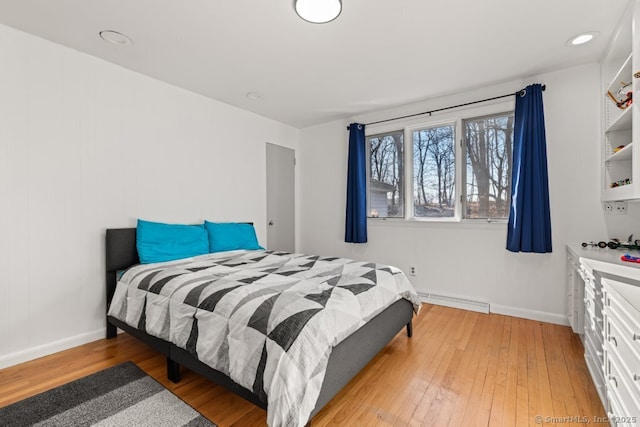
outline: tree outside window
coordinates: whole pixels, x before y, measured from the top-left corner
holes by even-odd
[[[414,217],[453,217],[455,213],[455,125],[447,125],[420,129],[412,132],[413,146],[414,190],[413,194],[414,202]]]
[[[511,179],[514,118],[512,112],[499,115],[464,121],[466,161],[465,179],[466,179],[463,217],[468,218],[490,218],[501,219],[508,218],[511,189]]]
[[[392,133],[370,136],[367,139],[370,151],[369,217],[404,217],[404,164],[403,131],[397,131]]]

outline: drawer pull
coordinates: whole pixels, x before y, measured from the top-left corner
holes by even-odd
[[[618,347],[617,340],[615,337],[616,336],[610,336],[609,339],[610,342],[614,343],[615,347]]]
[[[634,333],[633,336],[633,341],[640,341],[640,334]]]
[[[633,380],[636,381],[640,381],[640,375],[638,374],[634,374],[633,376]]]
[[[615,376],[609,376],[609,380],[613,382],[616,388],[618,387],[618,385],[617,380]]]

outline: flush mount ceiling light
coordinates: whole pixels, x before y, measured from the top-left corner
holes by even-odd
[[[313,23],[326,23],[335,19],[340,15],[342,7],[341,0],[294,0],[294,6],[297,14],[304,20]]]
[[[589,32],[582,33],[573,37],[569,39],[566,43],[569,46],[577,46],[582,45],[591,41],[596,38],[599,34],[598,32],[593,31]]]
[[[123,34],[116,31],[110,30],[102,30],[99,34],[104,41],[115,45],[124,47],[129,46],[133,44],[132,40],[127,36]]]

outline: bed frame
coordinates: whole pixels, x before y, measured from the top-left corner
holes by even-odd
[[[403,298],[394,303],[336,346],[330,356],[324,381],[314,409],[310,416],[310,420],[316,414],[382,349],[406,326],[408,338],[412,336],[412,324],[413,308],[411,303]],[[106,337],[110,339],[116,337],[119,328],[139,339],[167,357],[167,377],[173,382],[179,382],[181,365],[224,387],[261,408],[266,409],[268,402],[263,401],[251,391],[237,384],[224,374],[202,363],[187,351],[171,343],[146,334],[107,314],[106,319]],[[117,272],[139,263],[136,245],[136,229],[132,228],[106,229],[106,277],[107,313],[114,294],[117,281]]]

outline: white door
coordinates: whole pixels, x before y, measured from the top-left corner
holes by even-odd
[[[295,212],[294,203],[295,181],[295,151],[275,144],[266,143],[267,197],[267,249],[291,252],[295,252]]]

